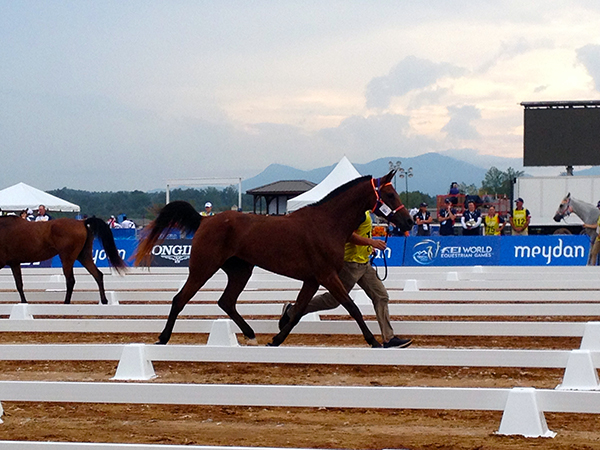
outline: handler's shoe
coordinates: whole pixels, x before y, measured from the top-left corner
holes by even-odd
[[[408,338],[409,339],[402,339],[394,336],[393,338],[392,338],[388,341],[383,343],[383,347],[386,348],[405,348],[411,345],[412,343],[412,339]]]
[[[278,327],[280,331],[281,331],[283,327],[289,323],[290,319],[288,313],[292,306],[292,303],[285,303],[283,307],[281,316],[278,323]]]

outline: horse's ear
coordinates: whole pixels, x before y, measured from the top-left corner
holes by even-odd
[[[566,197],[566,198],[570,198],[570,192],[569,192]]]
[[[386,183],[391,181],[396,173],[398,171],[395,169],[393,169],[386,175],[382,178],[384,179]]]

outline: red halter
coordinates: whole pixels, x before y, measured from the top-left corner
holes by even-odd
[[[379,190],[384,187],[393,183],[389,182],[380,187],[378,178],[377,181],[378,187],[375,186],[375,179],[372,178],[371,183],[376,196],[376,201],[374,207],[371,209],[374,214],[378,207],[383,215],[387,217],[394,214],[401,209],[405,208],[405,206],[401,204],[397,209],[391,210],[388,205],[383,202],[379,194]]]

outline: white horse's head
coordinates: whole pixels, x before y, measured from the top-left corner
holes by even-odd
[[[565,217],[570,215],[573,211],[571,204],[571,197],[569,192],[562,200],[556,212],[554,217],[554,221],[559,222]]]

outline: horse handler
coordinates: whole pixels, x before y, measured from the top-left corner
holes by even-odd
[[[381,240],[372,239],[372,222],[370,211],[366,211],[365,219],[358,228],[351,236],[345,246],[344,263],[343,267],[339,274],[339,278],[348,292],[357,284],[362,288],[373,303],[377,320],[380,328],[384,347],[389,348],[393,347],[404,348],[412,344],[412,339],[403,339],[395,336],[391,325],[388,305],[389,297],[385,286],[377,276],[375,269],[369,264],[369,258],[374,248],[382,251],[386,249],[386,243]],[[333,309],[341,304],[328,292],[311,298],[303,315],[312,312]],[[288,323],[294,311],[294,306],[291,302],[284,306],[279,323],[280,330]]]
[[[597,235],[596,239],[594,240],[590,251],[590,255],[588,264],[594,266],[598,264],[598,255],[600,252],[600,233],[598,233],[600,229],[600,216],[596,224],[589,224],[583,223],[583,227],[587,228],[596,229],[597,231]],[[600,200],[597,204],[597,208],[600,209]]]

